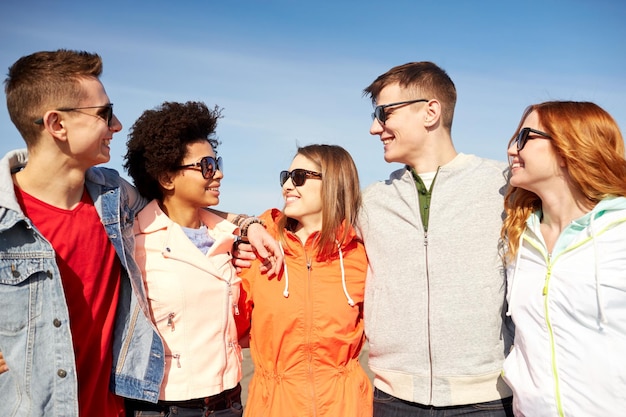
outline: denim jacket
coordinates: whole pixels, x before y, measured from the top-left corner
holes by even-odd
[[[0,414],[12,416],[78,416],[77,378],[67,305],[53,248],[23,213],[15,196],[11,175],[27,163],[27,154],[25,150],[9,152],[0,162],[0,346],[10,370],[0,375]],[[122,265],[121,286],[113,337],[113,366],[111,378],[111,391],[119,395],[153,402],[157,402],[164,371],[164,345],[151,321],[140,270],[132,257],[134,249],[133,221],[135,214],[146,204],[131,185],[122,179],[116,171],[104,168],[92,168],[87,171],[85,184]]]

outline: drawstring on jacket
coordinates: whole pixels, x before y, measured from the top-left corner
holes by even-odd
[[[350,296],[347,290],[345,278],[345,273],[343,259],[343,255],[341,247],[338,241],[336,241],[338,248],[340,259],[340,263],[342,279],[342,283],[344,294],[346,297],[348,303],[352,308],[355,304],[353,300]]]
[[[283,256],[283,260],[285,279],[285,287],[283,293],[283,297],[288,298],[289,296],[289,292],[288,288],[289,286],[289,282],[288,271],[286,263],[286,259],[282,245],[282,244],[279,240],[279,245],[281,252]]]
[[[348,293],[345,278],[345,272],[343,259],[343,255],[341,247],[338,241],[336,241],[338,248],[340,260],[340,264],[342,280],[342,285],[343,291],[349,305],[352,307],[356,304],[355,303]],[[286,262],[286,258],[284,252],[281,241],[279,243],[280,250],[283,256],[283,260],[285,280],[285,287],[283,293],[283,297],[288,298],[289,296],[289,283],[288,270]]]
[[[599,264],[600,264],[599,260],[598,251],[596,243],[595,234],[593,227],[594,221],[594,217],[592,214],[590,221],[589,228],[594,251],[595,260],[594,264],[595,272],[595,282],[596,300],[598,307],[598,311],[600,323],[607,324],[608,320],[605,315],[603,306],[602,301],[600,284],[599,279]]]

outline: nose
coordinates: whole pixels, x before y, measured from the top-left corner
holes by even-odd
[[[281,187],[283,191],[289,191],[294,189],[294,186],[291,177],[288,177],[284,184]]]
[[[121,131],[123,126],[122,125],[120,120],[119,120],[115,114],[113,114],[109,128],[111,130],[114,132],[118,132]]]
[[[379,119],[374,118],[370,127],[370,134],[373,135],[379,135],[384,131],[384,127],[383,126],[378,120]]]
[[[222,170],[218,169],[216,169],[214,175],[213,174],[213,179],[218,179],[218,180],[223,178],[224,176]]]
[[[513,141],[509,144],[509,146],[507,150],[507,155],[510,156],[514,156],[518,155],[517,144],[517,142]]]

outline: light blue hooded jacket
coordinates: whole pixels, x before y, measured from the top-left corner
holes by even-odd
[[[507,267],[507,297],[509,304],[508,312],[515,324],[516,331],[513,349],[505,361],[503,376],[514,392],[514,408],[519,415],[534,416],[623,416],[626,409],[626,292],[626,197],[603,199],[586,215],[572,222],[559,236],[552,253],[548,252],[540,231],[541,212],[536,212],[528,218],[526,231],[522,234],[516,261]]]

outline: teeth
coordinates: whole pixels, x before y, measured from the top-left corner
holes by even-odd
[[[382,141],[384,145],[388,144],[392,142],[392,139],[387,139]]]

